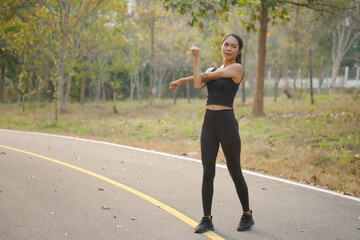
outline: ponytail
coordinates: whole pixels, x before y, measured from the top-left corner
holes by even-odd
[[[236,57],[236,63],[240,63],[241,65],[241,51],[240,54],[239,53]]]

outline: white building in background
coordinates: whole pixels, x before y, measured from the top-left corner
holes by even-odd
[[[353,68],[351,73],[349,67],[342,68],[340,73],[336,80],[335,85],[336,88],[355,88],[360,89],[360,67]],[[310,87],[310,81],[308,76],[304,78],[300,77],[296,79],[296,87],[298,88],[309,89]],[[289,73],[289,77],[286,83],[286,78],[280,79],[279,85],[279,89],[284,88],[288,83],[288,88],[292,89],[294,80]],[[273,87],[275,83],[274,74],[272,74],[271,70],[268,70],[267,78],[265,80],[265,84],[269,87]],[[321,86],[322,89],[326,89],[330,88],[331,82],[331,75],[323,79]],[[313,80],[313,89],[319,89],[320,83],[319,79],[314,77]],[[300,76],[300,71],[299,74]]]

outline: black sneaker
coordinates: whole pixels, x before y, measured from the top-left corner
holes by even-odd
[[[242,215],[239,225],[237,229],[239,231],[245,231],[250,229],[255,223],[252,217],[252,210],[251,212],[250,210],[251,214],[245,213]]]
[[[209,218],[208,216],[204,216],[199,224],[195,229],[195,233],[203,233],[208,231],[211,230],[211,231],[214,230],[214,227],[212,223],[212,216]]]

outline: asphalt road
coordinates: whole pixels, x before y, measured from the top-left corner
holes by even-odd
[[[248,184],[251,206],[255,222],[254,228],[247,232],[237,232],[236,228],[240,219],[242,211],[233,184],[226,168],[220,164],[217,168],[213,206],[213,222],[216,230],[207,234],[193,234],[193,228],[202,217],[201,190],[202,166],[198,160],[107,143],[68,137],[4,130],[0,130],[0,240],[85,239],[157,240],[198,239],[296,239],[307,239],[326,240],[333,239],[356,240],[360,239],[360,199],[335,193],[330,191],[247,171],[244,174]]]

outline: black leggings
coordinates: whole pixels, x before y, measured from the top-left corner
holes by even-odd
[[[201,135],[201,150],[203,169],[202,196],[204,216],[208,216],[211,215],[211,209],[213,194],[213,183],[215,175],[216,161],[220,142],[226,159],[227,167],[235,185],[239,199],[242,205],[243,211],[249,211],[249,201],[247,185],[243,176],[240,164],[241,140],[239,135],[238,124],[232,109],[226,110],[208,110],[207,108],[204,118]]]

